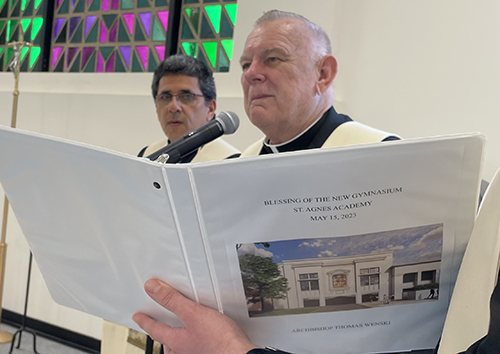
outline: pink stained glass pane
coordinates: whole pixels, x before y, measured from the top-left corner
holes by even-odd
[[[114,72],[115,56],[115,52],[113,52],[108,60],[106,64],[106,72]]]
[[[116,42],[117,38],[117,26],[118,22],[115,22],[111,29],[109,33],[109,42]]]
[[[58,60],[63,49],[63,47],[55,47],[53,48],[52,57],[52,69],[53,69],[57,61]]]
[[[103,72],[104,61],[102,57],[101,53],[98,52],[97,65],[96,72]]]
[[[151,18],[151,13],[140,13],[139,16],[144,27],[146,31],[148,37],[150,36]]]
[[[119,7],[119,0],[112,0],[112,3],[111,8],[114,9],[118,9]]]
[[[86,16],[85,29],[85,35],[86,37],[96,19],[96,16],[88,16],[87,18]]]
[[[53,40],[55,40],[57,35],[58,35],[65,21],[65,19],[63,18],[59,18],[55,20],[53,35]]]
[[[101,24],[100,42],[102,43],[107,42],[107,32],[108,32],[104,23],[103,21]]]
[[[159,57],[159,58],[162,62],[165,58],[165,46],[155,46],[155,48]]]
[[[165,30],[167,32],[168,20],[169,11],[160,11],[158,12],[157,13],[159,18]]]
[[[66,70],[67,70],[72,60],[77,52],[78,52],[79,48],[75,47],[70,47],[72,48],[68,48],[67,52],[66,63]]]
[[[61,4],[62,0],[57,0],[57,4],[56,8],[59,8],[60,4]]]
[[[133,35],[133,30],[134,14],[125,14],[124,13],[123,18],[128,28],[131,35]]]
[[[125,47],[120,47],[120,50],[128,69],[130,66],[130,58],[131,48],[127,46]]]
[[[143,66],[146,70],[147,69],[148,55],[149,51],[149,47],[147,46],[139,46],[137,47],[136,48],[137,52],[143,64]]]
[[[81,69],[83,69],[85,65],[86,63],[87,65],[88,60],[92,54],[94,50],[94,48],[92,47],[86,47],[82,49],[82,58]]]
[[[109,1],[111,0],[103,0],[102,3],[102,10],[104,11],[108,11],[109,9]]]

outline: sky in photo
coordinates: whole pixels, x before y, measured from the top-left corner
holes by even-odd
[[[239,250],[239,254],[251,253],[265,257],[272,257],[277,264],[285,260],[351,256],[393,251],[394,265],[399,265],[440,260],[442,251],[443,233],[443,224],[437,224],[424,226],[360,235],[342,237],[326,238],[302,239],[270,242],[270,247],[266,248],[261,244],[243,244]]]

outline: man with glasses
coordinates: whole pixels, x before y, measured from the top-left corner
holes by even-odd
[[[216,107],[216,90],[212,71],[204,64],[193,57],[181,55],[172,55],[159,64],[154,73],[152,84],[152,94],[155,101],[156,110],[159,122],[164,133],[167,138],[146,147],[140,152],[138,156],[146,156],[181,138],[192,131],[204,125],[214,118]],[[181,159],[181,163],[209,161],[218,160],[238,156],[239,151],[220,138],[205,145]]]

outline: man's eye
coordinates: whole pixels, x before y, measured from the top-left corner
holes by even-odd
[[[250,63],[244,63],[240,65],[242,66],[241,67],[243,71],[249,70],[247,69],[250,67]]]
[[[160,99],[164,101],[171,101],[172,99],[172,95],[166,94],[162,94],[161,96],[160,94]]]
[[[186,94],[181,94],[177,97],[179,97],[179,99],[189,101],[193,101],[195,97],[195,95],[191,93],[184,93]]]
[[[280,61],[279,60],[279,58],[277,57],[269,57],[267,60],[272,63]]]

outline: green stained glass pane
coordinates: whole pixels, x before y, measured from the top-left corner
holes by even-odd
[[[71,67],[69,71],[70,72],[79,72],[80,58],[81,60],[81,53],[79,53],[74,61],[74,62]]]
[[[106,15],[103,15],[103,19],[107,29],[111,29],[111,25],[112,25],[114,21],[117,16],[118,15],[113,14],[109,15],[104,14]]]
[[[132,9],[134,8],[132,3],[131,0],[122,0],[121,3],[121,9]]]
[[[3,7],[3,11],[2,9],[1,11],[2,7],[0,7],[0,18],[7,18],[8,14],[8,7],[7,5]]]
[[[221,21],[220,37],[225,38],[232,38],[233,36],[233,27],[227,17],[228,16],[223,15]]]
[[[21,0],[21,11],[22,11],[24,12],[26,8],[27,2],[27,0]]]
[[[198,44],[197,43],[187,42],[183,42],[182,45],[183,48],[186,54],[186,55],[196,57],[197,55]]]
[[[209,6],[205,6],[205,10],[217,34],[220,32],[220,26],[221,16],[222,6],[220,5],[213,5]]]
[[[25,47],[23,48],[22,48],[21,52],[20,61],[22,62],[24,59],[27,53],[28,53],[29,47]]]
[[[6,30],[0,30],[0,46],[5,45],[6,43]]]
[[[168,4],[166,0],[155,0],[155,6],[158,7],[168,6]]]
[[[192,4],[199,3],[199,0],[184,0],[184,4]]]
[[[14,31],[17,25],[18,21],[19,20],[9,20],[7,26],[6,32],[7,36],[7,41],[10,41],[12,37]]]
[[[134,53],[133,56],[132,68],[132,72],[143,72],[143,70],[139,59],[138,58],[136,53]]]
[[[34,8],[35,10],[38,9],[38,8],[43,0],[35,0],[34,4]]]
[[[95,72],[95,64],[96,58],[96,54],[94,51],[91,56],[84,70],[84,72]]]
[[[202,21],[200,33],[200,38],[206,39],[209,38],[215,38],[215,35],[213,31],[206,18],[206,16],[202,16]]]
[[[126,72],[126,70],[123,64],[122,60],[119,55],[116,56],[115,67],[115,72]]]
[[[67,34],[67,23],[65,23],[57,38],[55,42],[58,43],[64,43],[66,42]]]
[[[138,20],[136,20],[136,27],[135,25],[136,31],[134,35],[134,40],[137,41],[145,41],[146,39],[141,29],[141,27]]]
[[[97,42],[98,32],[98,27],[100,26],[94,25],[90,32],[89,33],[85,41],[87,43],[92,43]]]
[[[1,33],[6,22],[5,20],[0,20],[0,33]]]
[[[118,40],[120,42],[129,42],[130,40],[128,33],[128,31],[123,23],[123,20],[119,21]]]
[[[148,72],[154,72],[154,71],[158,65],[158,63],[155,58],[155,55],[153,54],[153,50],[150,49],[150,51],[148,61]]]
[[[26,34],[26,31],[31,21],[31,19],[23,19],[19,22],[21,22],[21,26],[24,34],[25,32]]]
[[[65,59],[65,55],[63,54],[62,53],[61,58],[56,66],[53,70],[55,72],[63,72]]]
[[[69,1],[71,0],[64,0],[62,4],[59,9],[58,13],[63,14],[67,14],[69,10]]]
[[[34,18],[33,21],[31,33],[31,40],[33,41],[39,33],[44,21],[43,18]]]
[[[33,13],[33,1],[30,1],[27,6],[25,10],[24,9],[23,17],[32,17]]]
[[[83,25],[83,21],[81,21],[78,26],[73,35],[72,40],[71,38],[71,43],[81,43],[82,41]]]
[[[195,38],[186,20],[183,17],[182,21],[181,38],[181,39],[185,40],[186,39],[193,39]]]
[[[0,9],[1,9],[6,0],[0,0]]]
[[[110,56],[113,51],[114,47],[101,47],[100,50],[104,60],[106,61],[108,60]]]
[[[5,50],[4,61],[6,67],[10,62],[10,60],[13,54],[13,49],[11,47],[7,47]]]
[[[189,8],[185,9],[186,14],[189,20],[189,21],[194,29],[195,33],[198,34],[199,30],[199,23],[200,11],[198,7],[194,7],[196,8]]]
[[[85,11],[85,4],[86,0],[80,0],[75,7],[73,11],[75,13],[80,13]]]
[[[28,60],[27,60],[23,62],[22,63],[20,67],[20,71],[27,72],[28,70]]]
[[[31,47],[30,56],[29,66],[31,70],[33,67],[33,66],[39,57],[41,52],[41,47],[35,46],[37,47]]]
[[[217,56],[217,42],[204,42],[203,44],[202,42],[203,48],[204,48],[208,58],[213,67],[215,67]]]
[[[234,42],[231,38],[231,40],[221,40],[221,43],[230,61],[231,59],[232,61],[233,50]]]
[[[230,18],[233,25],[234,26],[236,22],[237,6],[237,4],[228,4],[224,6]]]
[[[229,70],[229,62],[224,54],[222,49],[219,49],[217,67],[217,72],[228,72]]]
[[[9,9],[12,9],[14,6],[17,0],[10,0],[9,3]]]
[[[20,15],[20,0],[14,7],[13,11],[12,9],[11,17],[19,17]]]
[[[3,47],[0,47],[0,56],[1,56],[4,49]]]
[[[100,10],[101,1],[99,0],[94,0],[91,5],[88,11],[96,11]]]
[[[158,21],[156,17],[155,16],[153,23],[152,41],[165,41],[166,39],[166,37],[164,33],[163,27]]]
[[[145,7],[149,8],[150,6],[149,1],[147,0],[137,0],[137,7],[140,8],[147,8]]]

